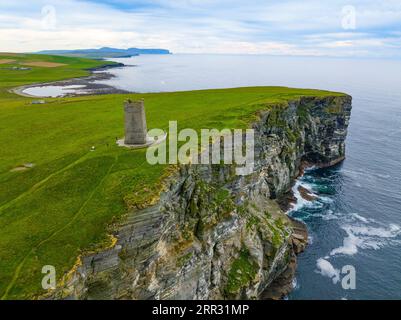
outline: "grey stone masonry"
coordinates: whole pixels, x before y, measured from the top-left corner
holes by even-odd
[[[125,113],[125,138],[124,143],[128,145],[136,145],[145,144],[147,141],[147,128],[145,111],[144,102],[143,100],[136,101],[132,101],[128,99],[125,103],[124,109]]]

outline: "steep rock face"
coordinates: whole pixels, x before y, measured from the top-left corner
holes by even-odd
[[[325,167],[345,159],[345,142],[351,109],[351,96],[335,96],[323,98],[306,97],[261,112],[258,122],[253,125],[255,132],[255,168],[253,173],[247,176],[237,176],[232,165],[202,165],[182,166],[170,177],[167,191],[163,192],[157,205],[131,213],[117,234],[118,242],[113,248],[98,254],[84,257],[81,264],[70,276],[63,287],[54,296],[59,298],[90,299],[193,299],[258,298],[271,287],[277,293],[266,296],[277,298],[291,290],[288,285],[277,281],[282,278],[290,282],[295,266],[295,255],[304,249],[307,236],[301,225],[292,221],[283,213],[277,203],[279,197],[289,191],[295,179],[299,174],[302,162]]]

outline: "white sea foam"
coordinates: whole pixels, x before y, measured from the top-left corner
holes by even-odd
[[[365,223],[368,223],[368,219],[367,219],[364,217],[356,213],[353,213],[352,215],[359,220]]]
[[[399,243],[399,240],[392,241],[401,235],[401,229],[399,225],[391,224],[386,227],[373,222],[359,215],[355,214],[353,216],[359,220],[365,222],[365,224],[347,224],[342,226],[342,228],[347,234],[343,241],[343,245],[332,250],[329,254],[332,256],[340,254],[345,255],[353,255],[357,253],[359,248],[362,249],[370,249],[377,250],[387,245]]]
[[[340,279],[340,270],[335,268],[328,260],[321,258],[320,257],[317,261],[316,265],[318,269],[316,272],[320,273],[321,275],[332,279],[333,283],[336,284]]]
[[[346,229],[348,235],[343,241],[343,245],[337,248],[332,250],[330,253],[330,255],[342,254],[347,255],[353,255],[357,253],[358,251],[358,244],[359,246],[362,244],[361,240],[350,232],[349,233]]]
[[[341,221],[350,223],[361,222],[368,224],[369,223],[375,223],[376,221],[375,219],[371,218],[366,218],[357,213],[353,213],[335,212],[333,210],[329,209],[328,210],[318,214],[314,214],[314,217],[319,217],[326,221],[333,220],[341,220]]]
[[[320,213],[310,213],[314,217],[318,217],[326,221],[337,220],[340,227],[345,231],[346,235],[343,240],[342,245],[329,251],[325,257],[317,260],[318,272],[324,276],[330,277],[333,281],[333,283],[337,283],[339,278],[339,272],[329,261],[329,259],[339,255],[347,255],[351,256],[357,254],[359,250],[364,249],[377,250],[389,245],[401,245],[401,227],[395,224],[384,224],[373,219],[356,212],[336,212],[330,209],[326,211],[320,210]],[[316,195],[314,192],[318,187],[310,177],[306,177],[309,179],[302,178],[297,181],[293,187],[292,191],[297,201],[293,206],[290,211],[296,211],[305,207],[310,208],[323,208],[328,204],[332,203],[333,199],[329,196]],[[298,190],[301,185],[318,198],[314,201],[309,201],[303,198]],[[354,172],[347,172],[352,175],[359,175],[366,174],[366,172]],[[310,244],[314,239],[310,239]]]
[[[304,171],[305,173],[313,171],[317,169],[318,169],[318,167],[314,165],[311,166],[304,169]]]
[[[351,229],[353,233],[359,235],[363,235],[382,238],[393,238],[397,237],[400,233],[400,229],[401,230],[399,226],[394,224],[390,224],[388,228],[378,227],[360,226],[356,226]]]
[[[328,209],[330,210],[324,211],[321,213],[314,213],[313,216],[315,218],[320,218],[326,221],[333,220],[335,220],[340,219],[341,215],[333,212],[333,210],[332,210]]]
[[[329,197],[325,196],[321,196],[319,197],[319,201],[320,201],[324,203],[333,203],[333,199]]]
[[[330,220],[334,220],[339,219],[339,215],[335,214],[334,213],[332,210],[328,210],[327,213],[323,214],[322,215],[322,219],[327,221]]]
[[[292,286],[293,290],[296,290],[300,288],[300,285],[299,285],[296,277],[294,277],[292,281]]]
[[[307,189],[310,194],[317,197],[317,195],[313,193],[313,186],[310,184],[306,182],[299,179],[300,180],[297,180],[292,189],[293,194],[296,200],[295,204],[293,204],[291,208],[288,212],[288,213],[294,211],[300,210],[301,208],[306,207],[316,206],[316,201],[309,201],[303,198],[301,194],[298,189],[301,187]]]

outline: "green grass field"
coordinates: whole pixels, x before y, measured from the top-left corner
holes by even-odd
[[[91,96],[44,99],[47,103],[40,105],[31,105],[32,98],[21,97],[8,92],[10,88],[31,83],[45,82],[87,75],[86,69],[100,66],[102,62],[76,58],[32,55],[5,56],[1,54],[0,59],[16,59],[12,64],[0,64],[0,284],[0,299],[20,299],[33,298],[45,292],[41,288],[42,275],[41,270],[44,265],[56,266],[58,280],[71,269],[80,253],[96,249],[110,244],[109,226],[119,220],[129,209],[148,202],[158,191],[166,166],[147,164],[144,150],[130,150],[117,147],[114,140],[123,136],[123,101],[128,98],[135,99],[144,98],[149,128],[167,129],[169,120],[177,120],[180,128],[244,128],[255,118],[256,111],[268,108],[275,104],[305,95],[321,96],[334,95],[334,93],[312,90],[291,89],[279,87],[261,87],[169,93]],[[33,67],[25,71],[4,69],[10,66],[17,66],[20,61],[46,61],[67,64],[56,68]],[[34,167],[26,170],[16,171],[12,170],[27,163],[33,163]],[[90,151],[92,146],[96,147],[95,151]]]

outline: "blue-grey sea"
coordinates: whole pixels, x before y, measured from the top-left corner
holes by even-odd
[[[146,55],[116,60],[132,66],[109,71],[117,76],[105,82],[118,88],[139,92],[177,91],[196,89],[267,85],[323,89],[345,92],[353,96],[353,108],[347,143],[347,157],[344,163],[334,168],[308,171],[298,182],[318,196],[318,200],[314,202],[300,200],[290,215],[307,223],[310,235],[310,244],[306,251],[300,255],[294,288],[288,299],[401,299],[401,61],[303,57],[277,57],[258,55],[178,55]],[[340,270],[347,265],[354,266],[356,274],[356,289],[344,289],[342,285],[343,275]]]

